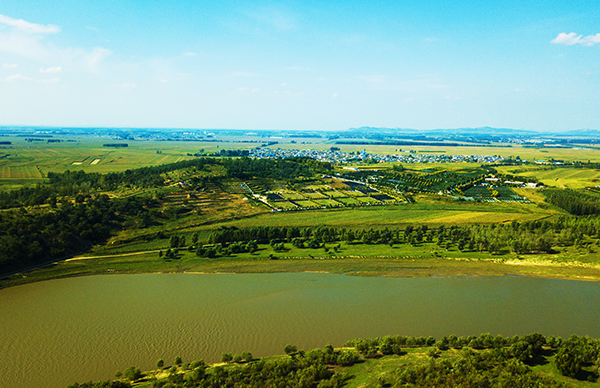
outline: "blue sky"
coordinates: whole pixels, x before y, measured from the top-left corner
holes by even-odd
[[[3,0],[0,4],[0,125],[278,129],[344,129],[362,126],[379,126],[424,129],[492,126],[544,131],[555,131],[588,128],[600,129],[600,2],[500,1],[492,3],[443,1],[297,1],[293,2],[197,1],[115,1],[55,0],[51,1]]]

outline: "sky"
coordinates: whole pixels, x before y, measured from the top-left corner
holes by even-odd
[[[0,5],[0,125],[32,125],[74,127],[132,127],[221,129],[341,130],[362,126],[423,129],[480,127],[484,126],[542,131],[600,129],[600,1],[413,1],[281,1],[51,0],[1,0]]]

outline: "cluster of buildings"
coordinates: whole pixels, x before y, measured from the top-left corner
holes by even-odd
[[[339,163],[356,163],[375,162],[382,163],[386,162],[405,163],[459,163],[463,162],[474,163],[495,163],[503,161],[504,157],[493,155],[457,155],[435,154],[421,154],[408,152],[400,154],[381,155],[368,153],[364,150],[359,152],[343,152],[336,150],[292,149],[273,149],[265,147],[250,150],[249,157],[274,159],[300,157],[313,159],[324,162]]]

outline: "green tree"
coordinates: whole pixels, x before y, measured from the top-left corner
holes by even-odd
[[[583,357],[579,349],[575,348],[568,347],[564,347],[559,349],[556,355],[555,361],[558,369],[563,375],[575,378],[580,372],[582,368],[583,361]]]
[[[162,369],[164,365],[164,361],[163,359],[159,359],[157,362],[157,368]]]
[[[247,351],[245,351],[241,353],[242,358],[245,362],[249,362],[253,360],[253,356],[251,352]]]
[[[182,358],[179,356],[178,355],[175,359],[175,364],[177,365],[181,365],[182,363]]]
[[[124,371],[124,375],[127,379],[131,381],[135,381],[141,378],[142,377],[142,373],[140,369],[133,366]]]
[[[291,355],[296,353],[298,351],[297,346],[289,344],[285,346],[284,351],[287,355]]]

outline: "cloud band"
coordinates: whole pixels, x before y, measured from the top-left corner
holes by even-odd
[[[559,44],[569,46],[573,45],[578,44],[585,46],[592,46],[596,44],[600,43],[600,33],[593,35],[586,36],[578,35],[574,32],[568,33],[560,32],[556,38],[550,42],[554,44]]]

